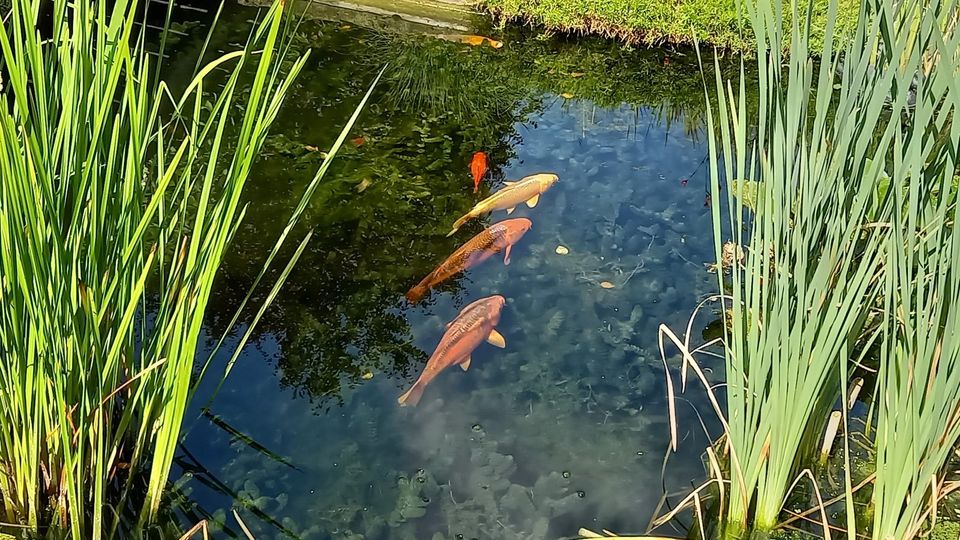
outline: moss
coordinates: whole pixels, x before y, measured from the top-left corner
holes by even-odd
[[[679,0],[672,2],[660,0],[482,0],[482,4],[500,21],[519,20],[541,25],[548,29],[566,32],[599,34],[633,43],[653,44],[676,43],[691,44],[695,35],[701,41],[724,48],[744,50],[753,48],[754,38],[738,13],[736,0]],[[847,33],[856,25],[857,3],[852,0],[840,0],[841,8],[838,23],[840,33]],[[830,0],[813,0],[818,23],[813,29],[815,41],[822,39],[825,15]]]
[[[930,536],[930,540],[957,540],[960,536],[960,523],[947,521],[938,521],[936,525],[932,530]]]

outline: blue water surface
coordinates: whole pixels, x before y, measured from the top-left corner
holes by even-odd
[[[221,537],[241,534],[230,509],[235,509],[258,539],[538,539],[575,537],[580,527],[642,533],[661,506],[663,494],[687,489],[705,479],[700,454],[709,442],[695,408],[713,425],[700,388],[692,389],[677,403],[680,449],[663,468],[670,437],[665,373],[658,348],[658,326],[665,324],[682,334],[694,306],[716,288],[716,278],[704,268],[713,258],[702,104],[689,92],[700,80],[690,56],[663,63],[666,52],[617,49],[606,75],[592,63],[550,87],[551,66],[610,54],[611,45],[519,36],[498,52],[427,38],[394,37],[334,23],[305,23],[298,42],[314,54],[278,121],[249,188],[249,209],[220,282],[209,329],[210,346],[248,289],[307,183],[379,65],[377,47],[396,48],[401,63],[424,60],[423,73],[451,71],[454,80],[411,81],[409,73],[385,77],[291,240],[295,244],[312,227],[314,239],[204,416],[199,411],[217,381],[212,376],[202,384],[174,473],[185,526],[207,516]],[[521,205],[511,217],[529,217],[534,226],[514,248],[510,266],[496,256],[434,292],[421,305],[408,306],[402,294],[470,236],[507,215],[501,210],[446,239],[451,221],[506,181],[545,170],[561,178],[533,209]],[[482,344],[474,353],[470,370],[449,369],[431,383],[418,407],[399,408],[397,398],[416,378],[449,322],[469,302],[495,293],[508,298],[498,328],[507,341],[505,350]],[[488,151],[493,169],[481,194],[473,195],[468,163],[475,150]],[[620,87],[642,78],[669,79],[661,69],[686,74],[673,88]],[[218,375],[247,327],[239,326],[218,355],[211,373]],[[456,80],[462,62],[475,62],[481,81]],[[547,82],[514,86],[536,70]],[[591,96],[585,79],[607,76]],[[667,347],[676,379],[677,350]],[[694,325],[694,341],[699,340],[705,320]],[[480,86],[474,111],[468,93]],[[617,102],[619,93],[640,99]]]

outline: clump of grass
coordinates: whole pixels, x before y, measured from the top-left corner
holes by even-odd
[[[136,33],[137,1],[52,0],[50,37],[39,36],[36,17],[44,0],[16,1],[0,33],[0,56],[5,77],[0,119],[0,503],[3,520],[47,537],[100,538],[116,535],[125,506],[142,499],[141,522],[154,516],[160,504],[192,387],[196,350],[215,275],[245,213],[240,198],[259,149],[306,57],[279,68],[284,49],[282,4],[273,5],[245,48],[203,65],[180,97],[157,79],[142,33]],[[221,90],[212,94],[205,78],[217,66],[232,68]],[[136,479],[145,477],[146,496],[134,496]],[[278,249],[306,203],[304,199],[277,245]],[[328,158],[306,192],[307,198],[329,165]],[[346,129],[330,151],[331,158],[346,136]]]
[[[945,1],[889,14],[895,23],[911,28],[879,54],[878,64],[888,63],[902,82],[915,79],[915,108],[902,115],[903,130],[894,141],[889,197],[893,206],[885,265],[882,347],[875,399],[877,418],[875,441],[876,473],[872,504],[872,538],[878,540],[917,538],[934,527],[938,501],[960,486],[955,482],[946,482],[944,471],[960,437],[960,234],[956,231],[960,209],[957,205],[954,178],[960,146],[960,124],[954,120],[960,109],[960,88],[956,88],[960,37],[955,31],[957,21],[956,2]]]
[[[893,424],[887,434],[913,432],[915,436],[886,441],[878,434],[877,446],[894,457],[876,471],[898,482],[887,504],[880,488],[874,538],[912,538],[920,532],[915,523],[929,501],[929,487],[957,436],[957,370],[953,368],[956,293],[960,288],[951,263],[956,256],[951,246],[953,209],[948,200],[955,161],[959,132],[951,120],[955,108],[956,38],[947,19],[956,15],[956,2],[870,0],[862,4],[853,41],[844,47],[835,37],[839,5],[833,0],[828,7],[822,48],[815,49],[814,10],[800,11],[796,2],[744,1],[756,39],[760,107],[758,118],[748,118],[743,76],[738,88],[716,76],[717,109],[708,108],[712,189],[716,201],[725,196],[726,206],[714,205],[712,213],[717,261],[727,240],[747,245],[745,260],[726,277],[717,272],[723,305],[730,310],[730,328],[724,328],[723,345],[727,382],[721,394],[706,382],[688,345],[663,326],[661,331],[682,349],[684,375],[693,368],[706,386],[725,432],[718,449],[709,451],[714,485],[720,488],[717,520],[725,538],[739,538],[750,532],[767,534],[777,527],[784,501],[797,484],[808,480],[821,508],[817,521],[828,539],[832,530],[811,468],[825,423],[835,403],[846,394],[846,381],[859,352],[882,336],[888,350],[877,392]],[[757,183],[756,211],[747,210],[732,184],[744,180]],[[847,531],[859,531],[853,507],[850,473],[845,474]],[[882,297],[887,326],[866,326],[877,299]],[[931,57],[939,59],[939,76],[929,78]],[[925,78],[914,93],[912,85],[917,74]]]
[[[724,224],[719,204],[713,210],[716,255],[719,261],[727,234],[748,246],[742,268],[730,273],[730,329],[724,331],[726,373],[725,406],[725,450],[730,484],[726,506],[719,517],[727,537],[734,538],[749,530],[768,532],[775,529],[783,502],[815,450],[817,439],[839,393],[842,368],[861,337],[876,289],[872,287],[880,267],[882,238],[877,229],[864,228],[882,169],[869,163],[883,163],[886,146],[872,144],[874,129],[883,118],[883,100],[890,88],[880,81],[850,80],[835,97],[839,56],[833,54],[837,2],[831,3],[819,70],[811,60],[811,14],[794,11],[788,59],[784,71],[781,54],[786,32],[784,12],[791,9],[775,1],[745,4],[757,37],[760,118],[747,119],[744,108],[746,89],[742,83],[737,91],[717,77],[718,112],[709,111],[712,190],[717,198],[726,197],[729,210]],[[763,197],[758,197],[756,213],[748,212],[727,183],[737,178],[757,182]],[[851,46],[844,51],[846,69],[854,73],[870,62],[868,51]],[[754,121],[759,128],[754,141],[749,134]],[[718,284],[723,291],[724,279],[718,272]]]

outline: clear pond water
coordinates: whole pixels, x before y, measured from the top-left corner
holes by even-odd
[[[378,70],[389,61],[387,72],[305,215],[292,246],[311,228],[315,234],[297,267],[205,415],[199,409],[214,386],[211,378],[202,388],[173,474],[183,526],[208,517],[215,525],[217,538],[242,535],[229,510],[235,508],[258,539],[546,539],[575,537],[579,527],[644,532],[664,493],[687,489],[705,477],[699,454],[708,443],[694,406],[709,420],[709,410],[696,387],[679,406],[681,446],[661,474],[669,439],[665,378],[656,340],[661,322],[681,331],[696,303],[714,290],[716,278],[704,269],[712,259],[702,85],[693,52],[625,49],[615,43],[507,34],[504,48],[476,47],[423,36],[374,32],[339,22],[306,22],[299,28],[294,48],[312,55],[278,120],[248,189],[249,208],[222,275],[209,324],[210,346],[250,286],[321,159]],[[499,211],[445,237],[453,221],[505,181],[545,170],[561,177],[535,208],[520,207],[511,217],[529,217],[534,226],[514,249],[509,267],[496,256],[433,292],[425,302],[410,307],[403,294],[470,237],[507,214]],[[498,328],[507,341],[505,350],[481,344],[468,372],[450,368],[430,384],[417,408],[399,408],[396,398],[415,380],[450,320],[470,301],[495,293],[508,298]],[[212,43],[223,51],[245,38],[255,10],[235,8],[226,17]],[[473,195],[468,163],[475,150],[489,154],[491,171],[479,195]],[[181,42],[184,58],[200,43]],[[220,369],[231,353],[228,346],[219,356]],[[697,340],[707,320],[694,325]],[[227,343],[236,344],[243,327]]]

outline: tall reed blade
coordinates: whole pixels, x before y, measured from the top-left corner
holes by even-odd
[[[157,515],[191,392],[197,346],[216,274],[243,216],[242,193],[268,130],[305,61],[304,56],[282,70],[280,61],[288,48],[281,2],[273,4],[245,47],[202,66],[181,95],[174,98],[146,51],[143,32],[133,31],[139,7],[137,0],[16,0],[0,34],[0,62],[6,78],[0,115],[0,511],[4,522],[22,524],[34,533],[96,539],[117,534],[123,507],[141,503],[144,522]],[[212,95],[207,81],[216,66],[230,73],[222,90]],[[52,15],[48,36],[39,36],[37,16],[48,7]],[[146,495],[136,495],[137,476],[146,474]],[[310,237],[309,233],[284,273],[284,277]],[[282,248],[281,238],[270,259]]]
[[[737,538],[749,531],[768,532],[777,525],[782,507],[808,463],[813,463],[825,424],[841,394],[840,380],[848,376],[852,356],[867,343],[877,339],[875,327],[866,325],[879,293],[887,242],[884,221],[893,207],[885,198],[888,180],[885,163],[909,160],[922,168],[923,160],[941,158],[945,151],[929,138],[908,148],[902,145],[901,117],[909,113],[911,79],[922,68],[921,55],[931,34],[915,31],[911,14],[927,9],[937,21],[946,6],[911,1],[876,0],[862,3],[854,40],[842,48],[832,38],[838,2],[832,1],[827,16],[827,36],[820,50],[810,51],[811,12],[777,0],[744,0],[743,6],[756,36],[759,104],[758,118],[747,118],[745,103],[748,90],[741,79],[738,89],[716,76],[717,107],[708,111],[713,199],[727,202],[713,207],[715,251],[719,262],[726,242],[745,244],[744,255],[726,276],[718,271],[718,287],[724,292],[729,324],[724,333],[727,384],[724,391],[725,443],[730,484],[726,507],[720,514],[725,537]],[[755,213],[743,204],[745,185],[755,193]]]
[[[947,493],[944,470],[960,437],[960,236],[957,232],[957,156],[960,149],[960,124],[954,121],[960,109],[960,87],[957,83],[958,63],[957,2],[933,2],[921,10],[902,12],[902,24],[913,28],[913,41],[901,56],[881,58],[898,70],[902,81],[915,80],[915,107],[902,115],[903,132],[895,141],[890,190],[893,208],[883,291],[884,336],[877,383],[876,478],[873,495],[873,539],[880,540],[919,538],[932,525],[935,506]]]

